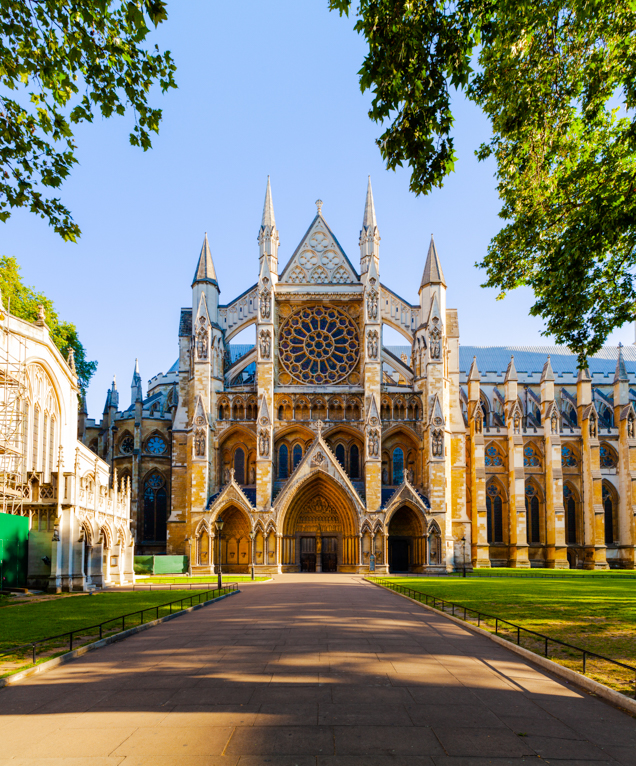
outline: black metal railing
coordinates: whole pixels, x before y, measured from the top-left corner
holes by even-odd
[[[199,589],[218,590],[217,582],[202,583],[202,582],[193,581],[184,583],[175,582],[157,583],[136,583],[132,586],[125,588],[125,590],[129,590],[146,592],[154,590],[186,590]],[[238,582],[232,584],[238,587]]]
[[[541,653],[531,646],[529,650],[549,658],[549,645],[554,644],[582,654],[582,673],[586,675],[588,658],[594,658],[630,671],[634,674],[634,681],[630,682],[634,687],[634,694],[636,698],[636,667],[626,664],[591,651],[529,629],[498,617],[416,590],[384,578],[368,577],[370,582],[379,584],[386,588],[396,591],[447,614],[449,613],[467,622],[475,620],[478,627],[482,627],[483,622],[486,628],[491,628],[487,621],[494,621],[494,632],[501,637],[514,643],[521,646],[522,633],[534,638],[535,644],[537,640],[542,648]],[[501,630],[502,626],[508,626],[511,630],[507,632],[512,634],[512,638]],[[559,660],[553,655],[552,659]]]
[[[37,648],[41,645],[56,642],[55,649],[68,641],[68,652],[73,651],[74,637],[95,639],[98,634],[100,641],[105,633],[124,632],[127,628],[126,622],[128,621],[128,629],[142,625],[154,619],[159,619],[161,610],[168,609],[168,614],[173,614],[196,605],[207,602],[226,593],[238,591],[238,583],[232,583],[222,587],[200,592],[174,601],[152,606],[112,618],[97,624],[75,629],[68,632],[31,641],[19,646],[15,646],[0,653],[0,657],[24,654],[28,650],[32,657],[32,665],[37,663]],[[147,613],[151,614],[151,620],[144,619]],[[139,622],[133,621],[134,617],[139,617]],[[180,604],[180,608],[175,608],[176,604]],[[55,652],[56,655],[64,652]]]

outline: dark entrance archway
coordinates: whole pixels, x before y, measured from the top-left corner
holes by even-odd
[[[407,506],[400,506],[392,516],[389,523],[388,554],[389,572],[404,572],[421,571],[426,563],[426,545],[422,521],[419,514]]]

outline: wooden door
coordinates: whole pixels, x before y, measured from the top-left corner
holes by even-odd
[[[316,572],[316,544],[315,537],[302,537],[300,540],[300,566],[301,572]]]
[[[321,556],[322,570],[324,572],[337,572],[337,537],[322,537],[322,552]]]

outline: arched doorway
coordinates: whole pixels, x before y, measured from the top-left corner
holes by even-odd
[[[320,572],[355,571],[359,563],[359,545],[357,516],[352,503],[342,488],[329,476],[322,474],[311,479],[301,486],[289,504],[283,520],[282,561],[283,571],[294,572]]]
[[[250,522],[245,512],[234,506],[230,506],[218,514],[224,521],[220,544],[222,570],[227,573],[248,573],[251,562],[251,555]],[[214,561],[218,554],[218,547],[214,550]],[[219,547],[219,541],[215,539],[215,545]]]
[[[407,506],[400,506],[391,517],[389,524],[388,551],[389,572],[403,572],[422,571],[426,561],[426,556],[424,532],[420,516],[411,508]]]

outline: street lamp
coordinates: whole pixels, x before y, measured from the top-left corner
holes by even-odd
[[[252,529],[249,534],[251,542],[251,580],[253,581],[255,580],[254,557],[255,552],[254,545],[255,533]]]
[[[218,517],[215,521],[215,525],[217,532],[217,560],[218,582],[218,589],[220,590],[222,586],[221,553],[221,533],[223,528],[224,522],[222,518]]]
[[[465,534],[462,538],[463,548],[463,576],[465,579],[466,575],[466,541]]]

